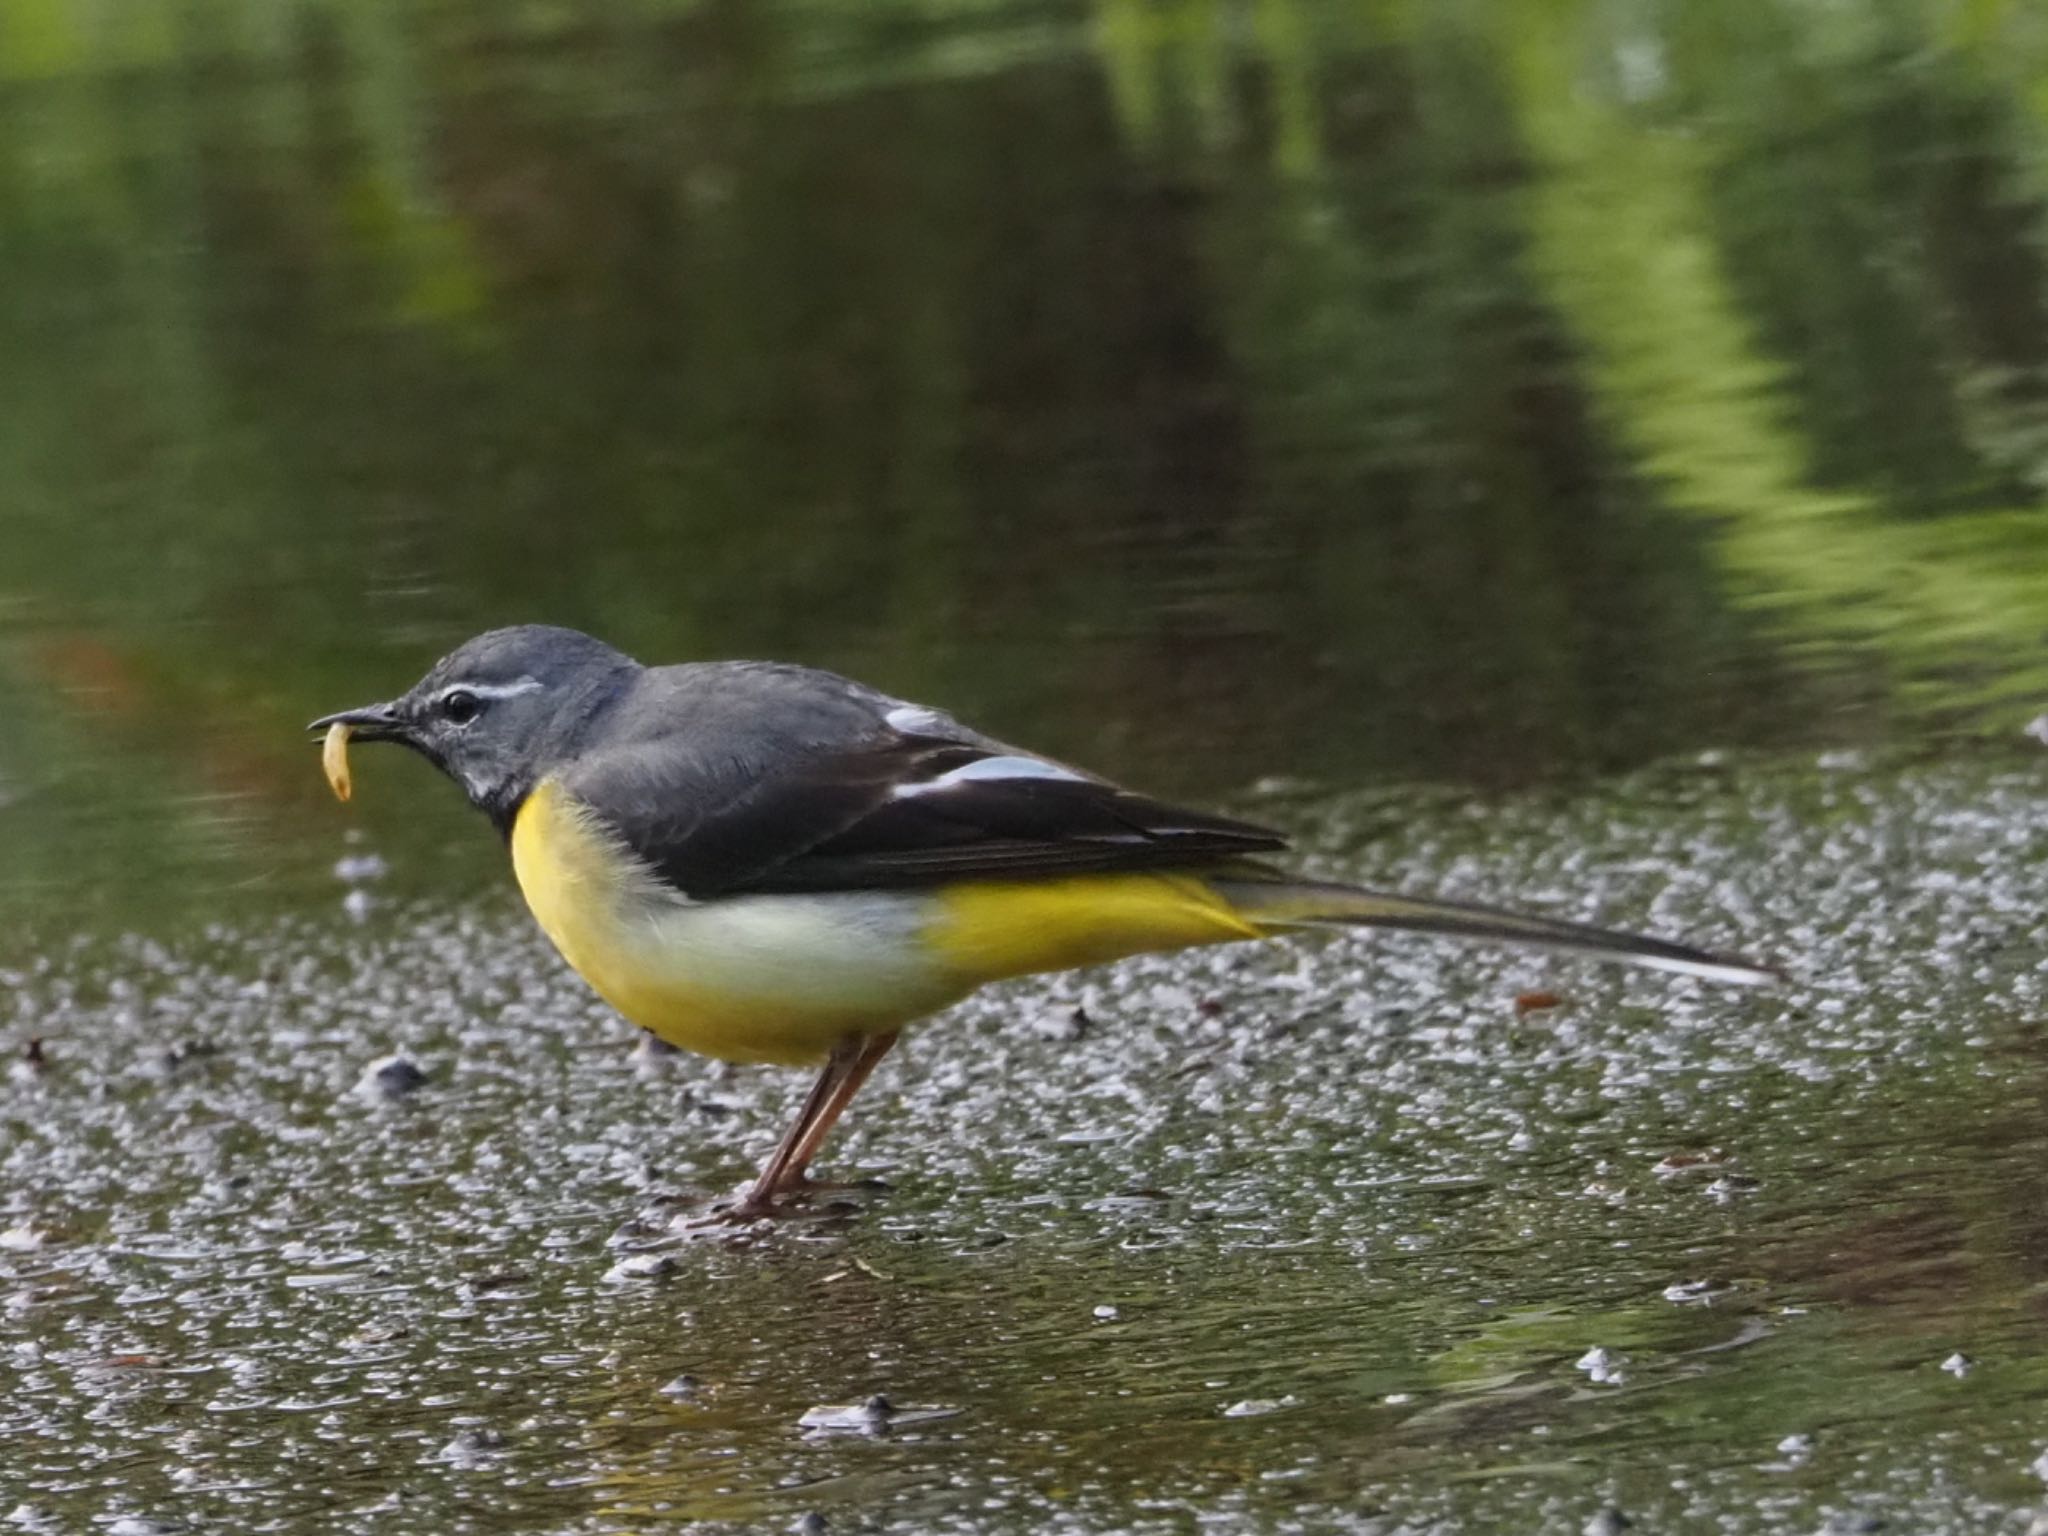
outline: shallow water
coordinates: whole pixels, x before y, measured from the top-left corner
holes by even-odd
[[[1208,0],[290,4],[114,7],[13,0],[0,10],[0,1046],[0,1522],[45,1532],[748,1529],[1383,1532],[1651,1530],[2021,1532],[2045,1496],[2048,1231],[2041,1228],[2044,765],[2024,731],[2048,700],[2048,30],[2024,3]],[[995,990],[934,1024],[882,1069],[830,1161],[894,1187],[745,1245],[678,1236],[672,1220],[731,1190],[776,1137],[800,1083],[643,1054],[530,931],[489,834],[420,763],[365,751],[346,811],[327,800],[301,721],[394,692],[473,629],[534,618],[587,626],[653,660],[760,654],[833,666],[1144,786],[1285,824],[1330,873],[1655,929],[1779,961],[1793,979],[1763,994],[1392,939],[1209,953]],[[388,1099],[357,1084],[401,1050],[426,1081]]]
[[[1938,765],[1745,761],[1649,771],[1601,790],[1479,803],[1376,796],[1272,804],[1330,868],[1683,932],[1778,960],[1795,980],[1766,994],[1400,939],[1217,951],[997,989],[931,1026],[888,1064],[830,1156],[831,1171],[890,1182],[844,1198],[858,1209],[744,1240],[678,1237],[671,1224],[737,1184],[794,1104],[792,1077],[641,1056],[505,902],[382,904],[358,922],[340,904],[184,944],[93,940],[29,966],[15,986],[15,1022],[49,1032],[48,1064],[3,1091],[8,1489],[18,1526],[56,1531],[124,1518],[249,1531],[777,1529],[816,1511],[841,1530],[1574,1530],[1611,1505],[1648,1530],[1803,1531],[1866,1510],[1913,1531],[1985,1531],[2040,1504],[2048,1341],[2038,1194],[2048,1063],[2038,1041],[2048,791],[2033,761],[1978,758]],[[904,1414],[892,1432],[805,1430],[806,1412],[883,1395]],[[396,1050],[425,1070],[417,1093],[377,1100],[354,1086],[368,1064]],[[1540,987],[1561,1006],[1517,1010]]]

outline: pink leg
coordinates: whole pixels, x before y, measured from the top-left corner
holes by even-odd
[[[847,1037],[836,1045],[792,1125],[747,1192],[727,1215],[742,1219],[777,1214],[776,1197],[806,1188],[806,1168],[829,1132],[880,1060],[897,1041],[898,1034]]]
[[[826,1137],[875,1068],[897,1042],[899,1033],[863,1037],[859,1052],[789,1159],[775,1192],[788,1193],[808,1185],[807,1169]]]

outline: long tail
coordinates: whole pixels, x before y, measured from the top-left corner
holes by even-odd
[[[1359,926],[1409,930],[1486,941],[1499,941],[1580,952],[1600,958],[1740,985],[1766,985],[1782,979],[1773,969],[1669,941],[1471,904],[1413,898],[1341,884],[1253,876],[1214,878],[1209,884],[1245,919],[1264,928]]]

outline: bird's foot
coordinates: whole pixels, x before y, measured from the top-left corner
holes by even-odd
[[[822,1194],[847,1192],[874,1193],[887,1193],[893,1188],[884,1180],[873,1178],[842,1180],[826,1180],[813,1178],[805,1173],[784,1180],[774,1191],[778,1199],[805,1201]]]
[[[776,1196],[765,1196],[750,1188],[735,1196],[711,1202],[708,1206],[679,1214],[671,1224],[672,1229],[682,1232],[711,1231],[726,1231],[755,1224],[809,1216],[810,1212],[801,1201],[788,1201]]]
[[[677,1216],[671,1228],[685,1235],[717,1235],[771,1223],[796,1222],[819,1224],[844,1221],[860,1212],[863,1206],[852,1200],[837,1197],[852,1192],[885,1192],[891,1187],[883,1181],[871,1179],[844,1181],[811,1179],[808,1175],[785,1179],[771,1192],[763,1192],[757,1184],[747,1186],[732,1199],[713,1203],[707,1210]]]
[[[759,1202],[748,1199],[736,1199],[714,1203],[706,1207],[680,1213],[670,1222],[670,1232],[685,1238],[743,1238],[751,1234],[765,1232],[783,1219],[808,1213],[773,1202]]]

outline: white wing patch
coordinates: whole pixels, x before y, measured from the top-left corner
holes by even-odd
[[[951,735],[957,728],[948,716],[924,706],[903,704],[889,710],[884,717],[884,723],[892,729],[908,735]]]
[[[941,793],[963,784],[982,781],[1058,780],[1072,782],[1092,782],[1083,775],[1045,760],[1013,755],[1000,755],[977,759],[931,779],[897,786],[892,798],[901,799]]]

